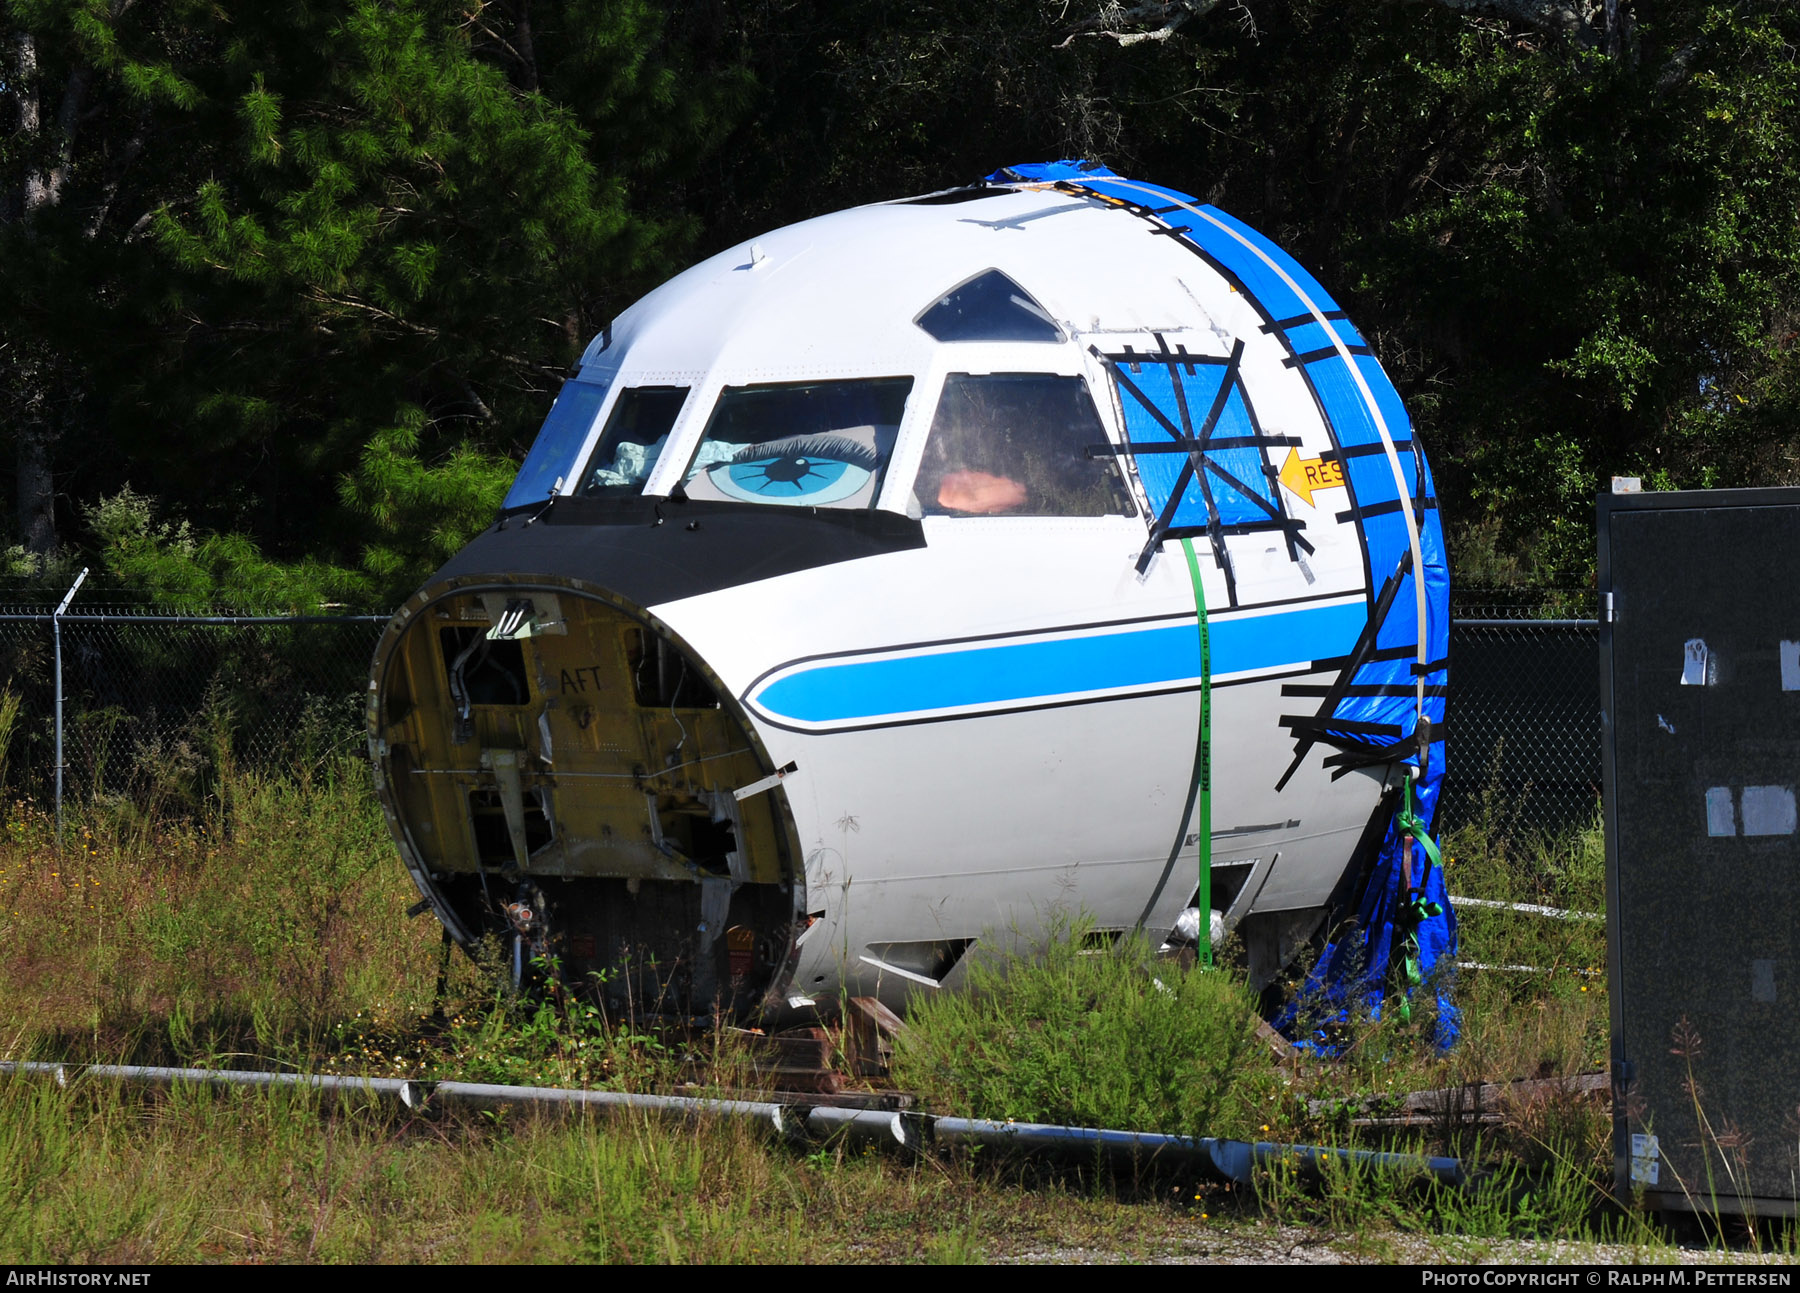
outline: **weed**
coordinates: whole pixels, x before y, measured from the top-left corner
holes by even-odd
[[[1121,939],[1104,953],[1084,946],[1090,931],[1083,923],[1063,923],[1038,959],[971,964],[966,992],[915,997],[909,1008],[909,1029],[895,1042],[894,1079],[940,1108],[974,1116],[1203,1135],[1255,1133],[1278,1095],[1281,1083],[1255,1033],[1254,1003],[1241,980],[1227,974],[1158,960],[1143,939]]]
[[[13,689],[9,684],[0,686],[0,797],[5,794],[13,738],[17,728],[23,700],[21,694]]]

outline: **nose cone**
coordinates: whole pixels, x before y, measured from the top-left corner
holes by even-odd
[[[754,733],[705,663],[643,607],[610,590],[562,575],[464,572],[439,579],[408,601],[378,647],[371,685],[370,731],[381,799],[402,855],[444,925],[471,952],[489,937],[521,968],[535,963],[625,1012],[679,1015],[746,1014],[783,989],[792,971],[796,915],[804,903],[793,830],[780,788],[736,798],[774,770]]]

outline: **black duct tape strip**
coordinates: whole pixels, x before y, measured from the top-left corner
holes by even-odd
[[[1112,444],[1087,446],[1084,451],[1088,457],[1136,455],[1148,453],[1192,453],[1193,446],[1172,441],[1161,442],[1129,442],[1119,445]],[[1203,442],[1202,450],[1272,447],[1302,447],[1304,442],[1300,437],[1283,435],[1213,437]]]
[[[1411,498],[1390,500],[1350,509],[1336,514],[1336,522],[1343,523],[1359,519],[1368,519],[1400,511],[1404,508],[1415,506],[1415,500]],[[1429,509],[1437,509],[1439,500],[1433,497],[1424,500],[1424,508]]]
[[[1343,690],[1343,696],[1369,698],[1375,697],[1408,698],[1416,695],[1416,685],[1405,683],[1379,684],[1353,684]],[[1297,698],[1323,697],[1331,691],[1329,684],[1283,684],[1281,691],[1282,696]],[[1447,696],[1448,689],[1446,684],[1427,684],[1423,693],[1428,697]]]
[[[1321,740],[1331,741],[1333,733],[1347,733],[1354,736],[1387,737],[1397,739],[1403,734],[1399,724],[1380,723],[1312,715],[1299,716],[1285,715],[1278,718],[1278,726],[1292,730],[1316,733]]]
[[[1343,752],[1324,759],[1324,766],[1339,768],[1345,771],[1400,760],[1414,752],[1420,728],[1415,728],[1391,744],[1379,744],[1348,739],[1331,742]],[[1429,723],[1429,737],[1433,743],[1445,739],[1446,722]]]
[[[1343,669],[1353,658],[1359,669],[1363,664],[1413,658],[1416,654],[1416,646],[1405,645],[1377,649],[1359,657],[1349,656],[1337,657],[1312,661],[1312,672],[1323,672]]]
[[[1145,365],[1184,368],[1189,375],[1196,375],[1195,370],[1199,367],[1224,367],[1230,363],[1230,358],[1210,355],[1190,354],[1183,347],[1165,353],[1129,350],[1105,356],[1110,361],[1139,373]]]
[[[1341,352],[1335,347],[1328,347],[1297,354],[1282,361],[1283,365],[1290,368],[1309,364],[1330,358],[1338,358]],[[1375,353],[1366,345],[1348,345],[1344,349],[1351,355],[1371,356]]]
[[[1369,616],[1350,654],[1345,660],[1332,687],[1323,700],[1318,711],[1318,717],[1326,717],[1334,711],[1346,688],[1353,681],[1356,670],[1380,653],[1375,645],[1382,626],[1406,574],[1412,569],[1411,547],[1401,553],[1394,572],[1386,578]],[[1298,769],[1317,737],[1306,732],[1296,732],[1293,758],[1275,785],[1278,794]]]
[[[1380,441],[1365,444],[1343,447],[1329,452],[1320,456],[1340,460],[1381,455],[1385,454],[1385,447]],[[1393,441],[1396,450],[1411,450],[1415,442],[1410,439]]]
[[[1423,664],[1415,663],[1411,666],[1411,672],[1414,677],[1428,676],[1446,669],[1450,659],[1446,656]],[[1426,694],[1430,694],[1429,687]]]
[[[1278,330],[1285,331],[1317,321],[1312,314],[1308,313],[1268,323],[1261,326],[1261,331],[1266,333]],[[1344,320],[1349,317],[1343,309],[1324,312],[1323,317],[1327,320]]]
[[[1171,525],[1165,531],[1163,537],[1168,538],[1193,537],[1204,537],[1216,532],[1223,535],[1239,535],[1275,532],[1290,529],[1299,523],[1293,520],[1270,520],[1224,524],[1215,527]]]
[[[1099,351],[1097,347],[1090,346],[1088,351],[1109,369],[1118,385],[1135,399],[1138,403],[1174,441],[1179,443],[1186,438],[1182,429],[1176,426],[1156,403],[1124,374],[1125,363],[1119,362]],[[1154,363],[1155,356],[1144,356]],[[1134,359],[1133,364],[1141,362]]]
[[[1322,766],[1332,770],[1330,779],[1334,782],[1353,772],[1366,768],[1391,764],[1403,756],[1397,746],[1365,754],[1344,753],[1324,759]]]

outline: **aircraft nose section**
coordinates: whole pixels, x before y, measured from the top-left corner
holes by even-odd
[[[736,797],[775,770],[750,728],[700,657],[643,608],[600,588],[564,579],[510,574],[454,577],[427,587],[401,610],[378,648],[371,683],[370,734],[383,808],[414,878],[451,933],[470,950],[492,936],[521,968],[537,962],[622,1009],[654,1014],[746,1013],[781,988],[792,969],[795,916],[802,903],[790,823],[780,791]]]

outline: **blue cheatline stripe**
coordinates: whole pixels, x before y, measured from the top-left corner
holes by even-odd
[[[1200,666],[1195,626],[1182,623],[1163,627],[1105,633],[1080,638],[1016,641],[907,657],[819,662],[780,678],[749,698],[754,706],[774,718],[814,724],[864,720],[944,709],[990,707],[1028,701],[1048,702],[1091,691],[1147,687],[1198,679]],[[1269,615],[1215,618],[1210,623],[1213,676],[1268,670],[1348,653],[1366,622],[1366,604],[1304,608]]]

